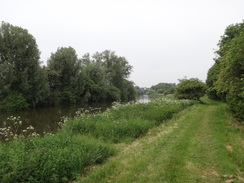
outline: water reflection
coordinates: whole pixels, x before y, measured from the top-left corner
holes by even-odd
[[[66,116],[71,117],[71,118],[75,116],[76,112],[79,108],[89,109],[90,108],[99,108],[103,111],[107,109],[107,108],[111,106],[111,104],[107,103],[91,103],[93,104],[73,105],[63,105],[61,106],[43,107],[29,110],[13,112],[1,112],[0,115],[0,128],[3,127],[9,126],[7,118],[11,116],[20,116],[23,123],[22,124],[22,129],[24,129],[29,126],[32,125],[37,133],[41,134],[45,131],[46,132],[54,132],[56,131],[58,126],[56,123],[60,121],[61,117]]]
[[[150,102],[150,99],[148,95],[140,95],[138,101],[141,103],[146,103]]]

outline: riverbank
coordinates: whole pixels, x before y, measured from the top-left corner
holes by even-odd
[[[181,183],[190,182],[203,182],[210,183],[223,182],[228,183],[235,182],[239,183],[244,182],[244,127],[235,123],[235,120],[228,113],[226,104],[209,100],[205,98],[204,103],[195,105],[177,114],[170,120],[157,127],[151,129],[146,136],[135,141],[131,145],[121,144],[118,147],[120,153],[103,165],[90,167],[86,174],[78,182],[86,183],[91,182],[97,182],[101,183],[110,182],[145,182],[149,183],[160,182],[174,182]]]
[[[186,100],[181,101],[177,100],[162,99],[148,103],[131,103],[124,105],[117,104],[103,113],[91,114],[82,113],[77,115],[76,119],[70,119],[65,122],[55,135],[48,134],[43,137],[35,136],[29,136],[27,139],[20,135],[13,140],[7,143],[0,143],[0,180],[3,182],[67,182],[81,176],[89,166],[102,163],[109,157],[115,155],[118,151],[116,143],[130,143],[136,139],[145,135],[149,129],[161,124],[167,120],[173,117],[173,115],[194,104],[194,102]]]
[[[18,130],[24,130],[30,125],[34,127],[37,133],[41,135],[45,132],[46,133],[55,133],[58,127],[58,123],[63,117],[67,117],[72,118],[75,116],[77,111],[86,110],[93,112],[94,108],[96,111],[99,107],[99,110],[104,111],[110,107],[111,107],[111,102],[102,102],[98,103],[88,103],[72,104],[49,106],[38,107],[34,109],[30,109],[19,111],[12,111],[0,112],[0,128],[8,127],[9,122],[8,118],[12,116],[20,116],[21,122],[22,120],[22,125],[20,129]]]

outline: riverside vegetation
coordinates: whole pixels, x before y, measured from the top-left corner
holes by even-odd
[[[117,56],[114,51],[106,50],[100,53],[98,52],[92,55],[88,53],[81,58],[78,57],[74,48],[70,47],[59,47],[56,52],[51,54],[50,58],[44,62],[48,64],[44,66],[40,60],[40,53],[35,39],[27,30],[17,26],[14,26],[8,23],[2,22],[0,29],[0,111],[8,111],[21,110],[29,108],[34,108],[40,106],[48,106],[63,104],[69,104],[106,101],[108,102],[119,101],[126,102],[137,99],[133,82],[128,80],[132,69],[125,57]]]
[[[123,105],[116,104],[110,109],[103,113],[92,114],[78,113],[76,118],[65,120],[56,134],[46,134],[42,137],[35,133],[33,127],[28,127],[17,135],[18,127],[22,123],[18,117],[9,118],[13,123],[13,127],[1,129],[0,133],[5,141],[0,143],[0,182],[65,182],[76,180],[83,182],[224,182],[244,182],[244,137],[243,133],[244,95],[243,69],[244,23],[234,25],[230,25],[221,38],[214,65],[210,68],[206,82],[208,86],[207,94],[210,99],[221,100],[227,104],[203,98],[202,102],[184,110],[182,110],[196,103],[190,100],[175,100],[166,98],[146,104],[130,103]],[[82,59],[78,59],[74,48],[60,48],[49,58],[47,67],[40,68],[39,53],[35,40],[26,30],[6,23],[2,23],[0,38],[0,104],[0,110],[18,110],[41,105],[53,105],[61,103],[75,103],[85,101],[122,101],[127,102],[135,99],[135,89],[132,82],[127,80],[132,68],[124,57],[119,57],[110,51],[94,54],[91,58],[89,54],[84,55]],[[181,80],[178,86],[171,88],[175,93],[175,97],[199,100],[206,90],[205,84],[195,78],[185,79]],[[115,156],[103,166],[94,166],[105,162],[110,156]],[[235,118],[230,117],[228,110],[230,110]],[[166,93],[163,88],[160,92]]]
[[[105,183],[110,182],[125,183],[129,182],[152,183],[158,182],[181,183],[244,183],[244,127],[232,118],[226,104],[221,102],[217,102],[204,97],[200,103],[186,109],[177,114],[171,119],[160,125],[150,129],[146,136],[140,138],[129,144],[119,144],[117,147],[119,151],[118,155],[112,158],[103,165],[90,167],[86,174],[79,179],[78,183],[87,183],[94,182]]]
[[[0,178],[1,182],[66,182],[73,180],[82,175],[86,168],[92,165],[102,163],[109,157],[115,155],[118,151],[116,144],[121,143],[130,143],[137,138],[141,137],[147,133],[149,129],[158,125],[169,119],[176,113],[194,104],[194,101],[186,100],[176,100],[165,98],[163,99],[154,101],[146,104],[138,103],[130,103],[123,105],[117,103],[110,109],[102,113],[90,114],[78,112],[75,119],[65,119],[60,128],[56,134],[47,134],[42,137],[35,135],[30,135],[26,136],[22,134],[15,136],[14,140],[0,143]]]

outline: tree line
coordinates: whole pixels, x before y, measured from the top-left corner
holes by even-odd
[[[233,24],[227,27],[225,31],[218,44],[219,48],[216,52],[216,56],[214,65],[209,69],[206,82],[209,88],[208,91],[208,95],[211,99],[226,101],[230,109],[236,118],[243,122],[244,118],[244,21],[241,23]]]
[[[27,30],[17,26],[14,26],[8,23],[2,22],[0,29],[0,110],[20,110],[30,107],[34,107],[42,105],[50,105],[85,102],[114,101],[120,101],[125,102],[135,100],[136,94],[133,82],[127,80],[132,70],[132,66],[128,62],[125,57],[117,56],[114,52],[109,50],[91,55],[87,53],[82,58],[78,58],[75,49],[71,47],[59,47],[56,52],[51,54],[46,66],[41,66],[40,57],[40,53],[35,39]]]

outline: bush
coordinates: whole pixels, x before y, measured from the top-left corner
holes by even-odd
[[[105,89],[106,89],[106,100],[109,101],[120,101],[121,99],[121,94],[120,90],[116,87],[112,85],[107,85]]]
[[[26,100],[23,96],[23,95],[17,92],[14,92],[12,93],[5,98],[1,103],[0,101],[0,110],[5,111],[17,111],[21,110],[26,109],[30,106],[29,105],[26,101]]]
[[[179,99],[183,99],[198,100],[200,99],[200,97],[204,96],[206,92],[207,87],[205,83],[201,82],[199,79],[195,78],[190,78],[192,79],[185,79],[179,80],[180,82],[177,86],[176,88],[175,97]]]
[[[1,182],[49,182],[56,183],[67,182],[76,178],[79,177],[84,168],[91,165],[103,162],[107,157],[111,156],[114,152],[110,146],[100,143],[94,139],[82,136],[73,136],[64,133],[54,136],[50,135],[43,138],[39,137],[26,139],[20,138],[14,141],[4,144],[0,144],[1,151],[0,152],[0,178]]]
[[[61,94],[61,102],[64,104],[72,104],[76,103],[76,97],[71,91],[66,89],[67,90],[62,91]]]

